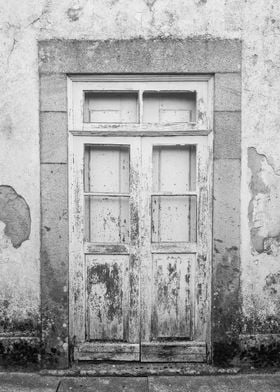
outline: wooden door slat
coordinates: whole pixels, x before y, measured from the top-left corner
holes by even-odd
[[[163,344],[150,342],[152,343],[142,343],[141,348],[141,360],[144,362],[206,362],[206,346],[205,342],[171,342],[173,343],[166,342]]]
[[[76,346],[74,350],[74,359],[80,361],[87,360],[85,361],[96,360],[94,361],[103,360],[109,360],[132,361],[139,361],[139,344],[131,344],[117,343],[101,343],[93,342],[95,343],[88,342]]]

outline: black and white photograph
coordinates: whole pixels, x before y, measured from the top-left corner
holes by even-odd
[[[280,0],[0,0],[0,375],[0,392],[280,392]]]

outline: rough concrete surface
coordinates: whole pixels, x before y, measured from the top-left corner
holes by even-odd
[[[0,392],[56,392],[60,381],[58,378],[52,377],[42,377],[36,374],[26,373],[0,373]]]
[[[40,376],[36,374],[10,373],[0,373],[0,392],[73,392],[88,392],[92,391],[105,392],[119,392],[123,391],[136,392],[256,392],[254,391],[278,392],[280,387],[280,374],[274,374],[241,375],[231,376],[199,376],[139,377],[91,377],[87,378],[81,377],[52,377]]]

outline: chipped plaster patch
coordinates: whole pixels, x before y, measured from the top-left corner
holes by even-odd
[[[0,188],[0,220],[5,224],[5,228],[4,232],[6,236],[10,238],[12,245],[16,248],[20,247],[23,241],[25,241],[29,239],[31,228],[31,221],[30,210],[28,205],[23,197],[17,194],[17,193],[11,186],[3,185]]]
[[[265,252],[271,252],[271,248],[269,245],[273,242],[273,254],[278,252],[275,246],[279,241],[271,241],[273,239],[277,240],[280,235],[280,211],[279,206],[280,184],[280,176],[264,154],[259,154],[255,148],[251,147],[248,150],[248,165],[251,171],[251,177],[250,188],[252,197],[249,204],[248,215],[250,227],[251,243],[253,248],[253,252],[257,252],[259,254]]]

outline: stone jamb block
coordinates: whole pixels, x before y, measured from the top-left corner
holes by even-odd
[[[67,112],[67,79],[66,74],[54,73],[49,74],[40,74],[40,111],[60,111]]]
[[[214,159],[241,159],[241,112],[214,112]]]
[[[241,73],[216,73],[215,76],[214,102],[214,111],[241,111]]]
[[[67,163],[67,138],[68,134],[67,129],[67,112],[41,112],[40,121],[40,159],[41,163]]]
[[[41,164],[41,292],[42,314],[42,342],[43,352],[42,361],[43,367],[53,367],[63,368],[68,366],[68,251],[69,247],[68,242],[68,208],[67,165],[63,164]]]

